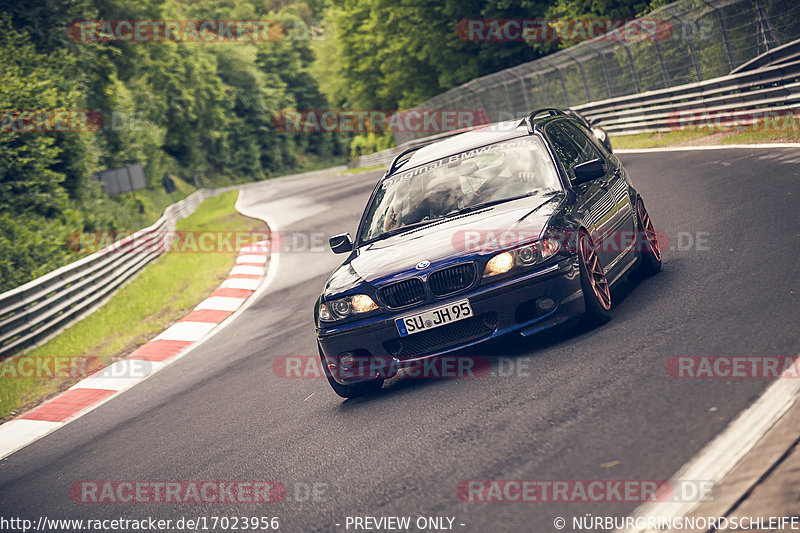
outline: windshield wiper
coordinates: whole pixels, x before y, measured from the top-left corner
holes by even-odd
[[[435,222],[456,216],[480,210],[494,205],[524,198],[537,194],[540,190],[538,189],[527,193],[502,199],[485,202],[466,207],[460,210],[449,213],[446,215],[428,220],[418,222],[397,228],[392,229],[382,233],[376,237],[362,242],[361,245],[365,245],[407,232],[417,228],[431,224]],[[550,195],[558,191],[552,191],[545,194]]]
[[[468,213],[486,208],[498,204],[516,200],[531,196],[538,192],[538,191],[533,191],[520,195],[481,203],[469,206],[460,210],[455,214],[463,214]]]
[[[374,238],[364,242],[363,244],[367,244],[388,238],[395,235],[401,234],[414,229],[420,227],[427,225],[439,219],[440,218],[428,220],[418,222],[404,226],[392,229],[382,233]]]

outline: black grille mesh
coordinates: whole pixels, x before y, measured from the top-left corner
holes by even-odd
[[[461,343],[479,339],[494,332],[497,324],[497,314],[492,312],[451,323],[434,329],[394,339],[384,342],[384,346],[391,355],[403,359],[426,355]]]
[[[432,292],[438,296],[449,294],[465,289],[471,285],[475,276],[475,267],[474,263],[465,263],[434,272],[429,277],[428,282]]]
[[[395,283],[380,290],[381,296],[388,306],[395,308],[421,302],[425,300],[425,292],[423,284],[420,279],[414,278]]]

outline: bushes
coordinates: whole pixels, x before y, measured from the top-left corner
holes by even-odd
[[[360,156],[369,154],[387,149],[394,146],[394,135],[390,132],[386,132],[378,135],[374,132],[370,132],[365,135],[361,134],[355,136],[350,143],[350,158],[354,159]]]
[[[266,6],[286,3],[201,0],[187,3],[174,0],[76,0],[69,2],[48,2],[46,6],[0,3],[0,110],[95,110],[105,117],[100,131],[18,132],[5,127],[0,136],[0,291],[4,291],[76,258],[62,246],[70,231],[117,229],[133,230],[155,221],[163,207],[175,200],[161,190],[161,178],[165,171],[191,182],[195,173],[204,188],[262,179],[281,172],[295,171],[297,165],[316,165],[322,158],[346,156],[346,142],[333,134],[278,133],[271,122],[278,111],[289,108],[322,108],[328,106],[308,68],[314,56],[308,40],[292,39],[256,44],[232,43],[97,43],[72,41],[66,31],[72,20],[280,19],[289,28],[303,23],[296,13],[310,14],[307,6],[288,6],[275,13]],[[149,190],[112,199],[105,198],[94,175],[99,171],[139,162],[144,165]]]

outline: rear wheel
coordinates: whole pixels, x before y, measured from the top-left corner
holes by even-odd
[[[612,306],[610,288],[600,261],[590,237],[587,232],[581,232],[579,236],[578,249],[582,292],[584,296],[585,312],[583,319],[584,324],[588,326],[597,326],[610,320]]]
[[[384,379],[376,379],[360,383],[345,385],[338,383],[332,376],[327,366],[325,358],[318,342],[318,349],[321,360],[323,370],[330,385],[336,394],[344,398],[355,398],[376,392],[382,388]]]
[[[638,270],[641,276],[650,276],[660,271],[662,267],[662,259],[661,252],[654,227],[645,207],[642,199],[638,197],[637,204],[637,220],[638,222],[637,245],[639,257],[639,266]]]

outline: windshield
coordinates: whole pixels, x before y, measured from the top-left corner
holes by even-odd
[[[374,240],[440,219],[483,206],[521,197],[560,189],[556,170],[540,139],[535,136],[490,145],[447,157],[407,171],[398,173],[384,180],[368,208],[360,238],[361,243]]]

